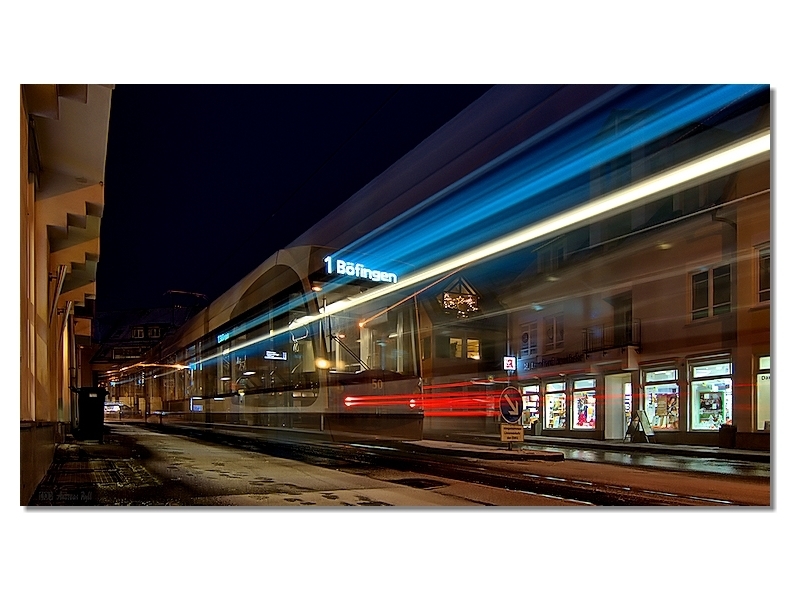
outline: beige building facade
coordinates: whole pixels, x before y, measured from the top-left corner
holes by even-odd
[[[72,388],[90,384],[91,323],[99,248],[99,230],[104,204],[104,178],[112,85],[29,84],[20,86],[20,504],[26,505],[51,463],[56,443],[62,440],[72,420]]]
[[[768,450],[770,441],[770,166],[768,162],[747,168],[728,177],[667,198],[668,220],[641,231],[628,230],[622,237],[594,242],[609,230],[593,225],[545,245],[562,243],[562,259],[523,274],[503,299],[510,313],[511,348],[518,361],[517,376],[526,404],[525,424],[537,423],[542,435],[615,440],[625,438],[634,412],[645,411],[654,442],[737,446]],[[628,212],[632,220],[646,219],[651,212],[637,209]],[[721,428],[735,436],[735,440],[722,441]],[[586,245],[575,249],[574,242]]]

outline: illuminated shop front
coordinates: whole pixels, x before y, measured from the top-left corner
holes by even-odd
[[[705,364],[694,364],[690,366],[690,382],[691,430],[717,430],[724,424],[732,424],[732,363],[728,361]]]
[[[756,426],[758,430],[766,431],[770,429],[770,421],[771,417],[770,408],[770,388],[771,384],[770,365],[770,356],[760,356],[757,365],[758,370],[756,378]]]
[[[596,379],[592,378],[578,379],[573,381],[573,415],[572,428],[580,430],[594,430],[596,423],[596,396],[595,391],[596,383]]]
[[[530,428],[535,423],[540,421],[540,407],[539,403],[540,397],[540,388],[539,384],[530,384],[522,387],[523,407],[524,405],[523,423],[525,427]]]
[[[671,430],[675,431],[679,429],[680,392],[678,382],[678,370],[674,368],[650,370],[644,372],[645,384],[644,388],[645,400],[644,404],[646,413],[654,430]]]
[[[544,429],[566,429],[566,386],[564,381],[562,382],[546,383],[546,392],[544,396]]]

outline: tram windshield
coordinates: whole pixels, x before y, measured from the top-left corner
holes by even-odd
[[[186,396],[228,396],[266,394],[268,405],[293,405],[290,399],[297,399],[297,405],[311,405],[318,395],[319,388],[329,379],[336,381],[344,375],[354,375],[366,371],[387,371],[410,377],[418,377],[416,308],[413,299],[392,303],[384,298],[373,300],[337,313],[320,313],[326,306],[360,291],[358,286],[339,285],[324,293],[309,294],[291,293],[267,304],[262,310],[235,327],[228,327],[222,332],[200,342],[188,362],[190,368],[186,380]],[[302,321],[309,315],[312,321]]]

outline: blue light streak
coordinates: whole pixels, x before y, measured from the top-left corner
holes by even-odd
[[[768,88],[764,85],[701,85],[697,86],[641,86],[613,92],[581,113],[577,111],[551,127],[552,131],[531,138],[499,158],[455,183],[454,190],[444,190],[382,227],[337,252],[335,256],[358,259],[370,268],[388,268],[402,276],[583,202],[593,197],[590,181],[590,172],[689,126],[702,123],[731,105]],[[223,339],[235,337],[316,300],[311,292],[222,333]],[[615,134],[607,131],[612,115],[631,112],[640,114],[629,126]],[[352,278],[342,278],[323,287],[326,295]]]
[[[589,175],[591,171],[679,130],[706,120],[728,106],[767,87],[763,85],[726,85],[722,86],[673,86],[639,87],[599,109],[571,129],[517,154],[509,161],[465,184],[456,191],[389,226],[386,231],[367,236],[340,250],[338,256],[364,255],[367,266],[388,265],[402,275],[510,231],[542,217],[590,199]],[[603,133],[608,118],[615,112],[637,111],[643,114],[639,121],[615,136]]]

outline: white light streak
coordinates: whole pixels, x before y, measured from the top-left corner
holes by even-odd
[[[770,155],[770,131],[765,131],[704,156],[554,216],[435,264],[421,271],[399,278],[398,282],[371,289],[361,294],[326,305],[318,315],[309,315],[296,319],[287,327],[272,331],[267,335],[244,342],[200,361],[206,362],[225,354],[232,353],[287,332],[293,328],[307,325],[320,320],[327,315],[336,314],[468,265],[527,244],[579,225],[601,219],[643,202],[656,199],[675,191],[727,174],[744,167],[768,160]]]

